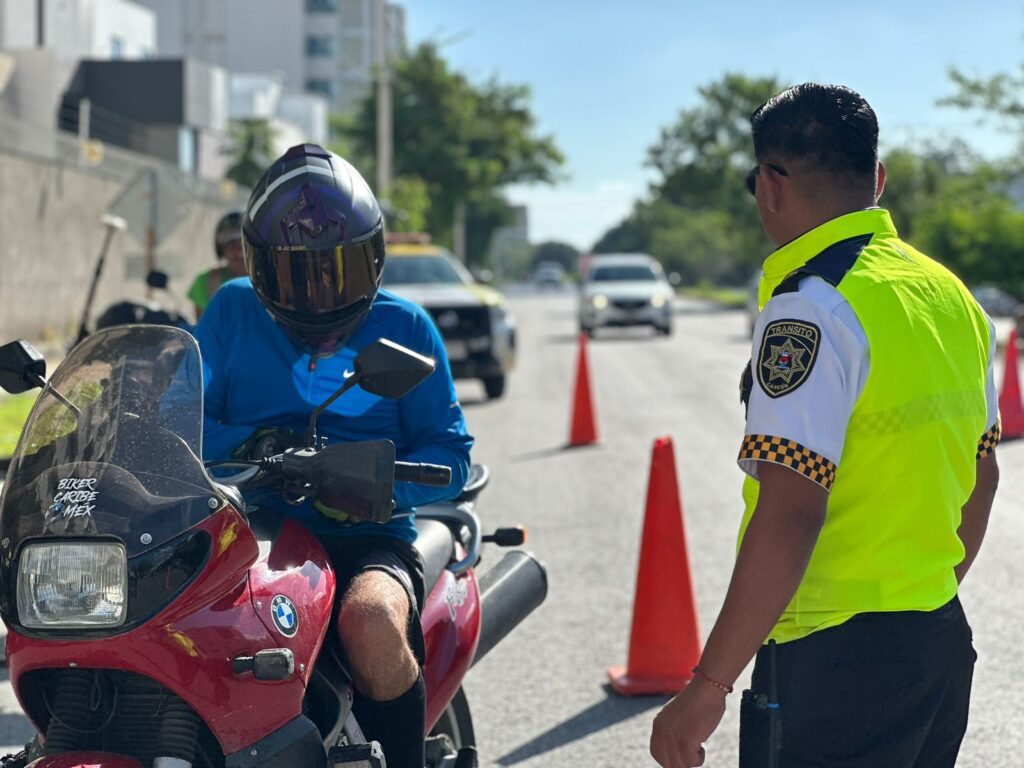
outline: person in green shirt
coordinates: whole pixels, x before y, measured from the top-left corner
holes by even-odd
[[[195,307],[197,323],[218,288],[227,281],[247,275],[242,244],[242,233],[241,228],[243,215],[241,211],[234,210],[227,213],[219,221],[215,230],[214,243],[218,262],[218,266],[199,274],[188,291],[188,296]]]

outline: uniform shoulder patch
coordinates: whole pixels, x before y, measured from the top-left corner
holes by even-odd
[[[757,377],[761,387],[770,398],[777,398],[795,390],[807,379],[815,362],[821,335],[818,327],[812,323],[800,320],[786,319],[773,322],[765,328],[757,363]]]

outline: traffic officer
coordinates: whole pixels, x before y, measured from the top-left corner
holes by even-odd
[[[690,684],[658,713],[650,750],[661,765],[673,768],[703,764],[703,744],[718,726],[734,683],[756,652],[752,689],[741,701],[741,766],[914,768],[952,768],[966,727],[975,651],[957,592],[981,545],[999,475],[994,450],[1000,436],[992,364],[995,341],[991,322],[955,275],[899,239],[889,214],[875,205],[884,187],[885,169],[877,160],[877,118],[865,99],[846,87],[808,83],[788,89],[761,106],[751,117],[756,165],[747,177],[766,233],[777,247],[764,264],[751,360],[743,375],[748,424],[738,460],[747,477],[738,556],[725,602]]]

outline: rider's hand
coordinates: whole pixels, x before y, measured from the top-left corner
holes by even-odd
[[[703,746],[718,726],[725,712],[725,697],[724,693],[698,679],[694,680],[659,712],[654,721],[650,745],[651,756],[664,768],[689,768],[703,765],[705,756]]]
[[[391,516],[390,512],[382,519],[374,518],[372,510],[366,509],[366,505],[355,503],[350,507],[342,501],[332,500],[336,507],[326,503],[323,499],[314,499],[313,505],[319,513],[338,522],[387,522]],[[360,512],[359,507],[364,508]]]
[[[322,515],[338,522],[356,522],[359,520],[345,511],[328,506],[319,500],[315,500],[313,505]]]
[[[232,458],[254,460],[258,460],[279,454],[289,448],[298,447],[304,444],[303,436],[296,432],[289,430],[268,427],[257,429],[251,437],[236,448],[232,453]]]

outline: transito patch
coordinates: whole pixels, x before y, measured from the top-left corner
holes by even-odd
[[[821,337],[820,330],[816,325],[805,321],[785,319],[770,323],[765,329],[758,358],[757,377],[762,389],[770,398],[777,398],[795,390],[807,379],[816,360],[819,342]]]

